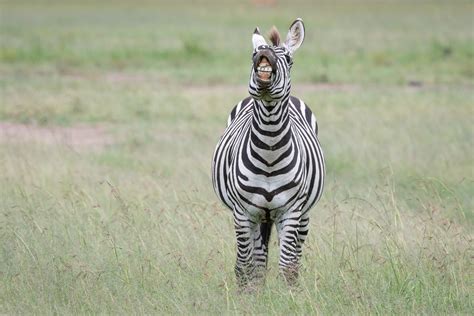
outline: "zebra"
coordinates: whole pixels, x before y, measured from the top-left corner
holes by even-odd
[[[280,35],[275,27],[271,28],[270,39],[272,45],[268,45],[257,26],[252,36],[253,49],[252,64],[248,90],[250,96],[240,101],[232,110],[229,116],[226,128],[216,147],[212,162],[212,179],[214,190],[222,202],[232,211],[237,242],[237,257],[235,267],[236,280],[240,288],[250,288],[262,281],[267,267],[268,248],[272,226],[275,222],[279,240],[279,265],[281,273],[288,284],[294,285],[297,280],[302,247],[308,233],[309,211],[319,200],[323,191],[325,171],[324,156],[317,137],[318,125],[312,112],[302,100],[290,95],[290,72],[293,62],[293,55],[303,42],[305,33],[303,21],[299,17],[291,25],[284,43],[280,43]]]

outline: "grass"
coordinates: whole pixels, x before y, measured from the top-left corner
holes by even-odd
[[[249,3],[201,2],[192,9],[181,3],[94,3],[5,1],[1,3],[0,38],[0,121],[49,128],[100,125],[116,140],[98,149],[72,148],[67,144],[0,140],[0,313],[13,314],[306,314],[470,314],[473,310],[472,243],[474,218],[473,131],[472,127],[474,56],[472,23],[473,4],[468,1],[375,2],[362,1],[278,3],[274,8],[255,8]],[[210,184],[210,159],[231,107],[246,94],[250,55],[250,35],[256,24],[267,30],[274,22],[282,32],[296,15],[304,18],[307,37],[296,57],[293,72],[294,94],[304,99],[317,115],[328,171],[324,197],[312,212],[310,235],[305,245],[300,287],[291,290],[278,278],[276,240],[271,241],[269,274],[264,289],[252,295],[238,295],[233,274],[235,243],[230,213],[217,201]]]

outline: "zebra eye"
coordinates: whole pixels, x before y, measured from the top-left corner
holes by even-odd
[[[285,54],[286,55],[284,55],[287,62],[289,65],[291,62],[291,57],[290,56]]]

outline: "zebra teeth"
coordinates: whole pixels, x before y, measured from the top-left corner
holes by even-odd
[[[269,64],[265,63],[263,63],[263,65],[258,66],[257,69],[257,75],[260,80],[265,81],[267,82],[271,80],[272,74],[272,68]]]
[[[259,66],[258,68],[257,66],[257,71],[260,72],[272,72],[272,67],[270,66]]]

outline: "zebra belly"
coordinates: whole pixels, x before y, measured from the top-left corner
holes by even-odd
[[[274,179],[270,178],[264,180],[260,177],[256,176],[255,178],[250,178],[246,181],[240,180],[245,186],[237,186],[236,189],[238,204],[242,206],[244,212],[253,220],[260,222],[264,220],[268,213],[273,220],[274,219],[292,209],[297,202],[307,195],[306,181],[300,181],[297,183],[291,180],[292,178],[288,176]],[[281,189],[288,185],[290,188],[286,190]]]

